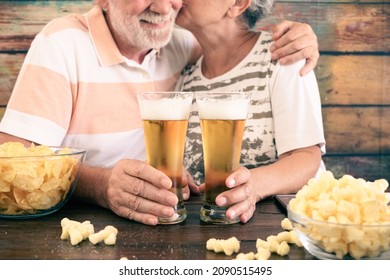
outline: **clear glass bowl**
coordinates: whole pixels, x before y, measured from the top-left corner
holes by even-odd
[[[0,218],[17,219],[25,219],[39,217],[53,213],[62,207],[70,198],[76,186],[80,165],[84,160],[86,151],[82,149],[75,148],[49,147],[53,154],[49,155],[35,156],[30,156],[0,157]]]
[[[294,212],[288,206],[288,219],[292,222],[294,230],[297,234],[299,239],[307,251],[318,259],[328,259],[332,260],[349,259],[390,259],[390,224],[367,225],[355,224],[341,224],[315,220],[301,215]]]

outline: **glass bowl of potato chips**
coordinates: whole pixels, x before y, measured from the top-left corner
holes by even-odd
[[[330,171],[326,171],[317,178],[311,179],[296,195],[288,204],[288,218],[293,223],[293,228],[304,247],[309,253],[320,259],[390,259],[390,195],[386,191],[389,186],[387,180],[381,179],[372,182],[346,175],[339,179],[335,179]]]
[[[68,201],[72,194],[77,183],[78,173],[80,165],[84,160],[86,151],[82,149],[66,147],[52,147],[40,145],[31,145],[31,147],[25,147],[22,143],[16,142],[8,142],[0,145],[0,218],[23,219],[38,217],[50,214],[58,210]]]

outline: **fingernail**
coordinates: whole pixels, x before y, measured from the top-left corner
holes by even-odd
[[[170,203],[168,204],[173,206],[176,205],[178,203],[178,199],[177,196],[170,196],[172,197],[168,197],[167,202]]]
[[[274,45],[271,45],[269,49],[272,53],[276,48]]]
[[[172,186],[172,181],[169,179],[164,179],[166,178],[162,179],[161,183],[162,183],[164,187],[169,188],[173,187]]]
[[[227,202],[227,199],[225,197],[222,197],[218,198],[217,204],[220,206],[224,206]]]
[[[156,218],[153,218],[151,217],[147,219],[147,223],[151,225],[156,225],[158,222]]]
[[[248,218],[246,214],[242,214],[241,217],[241,219],[240,219],[242,223],[246,223],[248,220]]]
[[[229,218],[232,219],[236,217],[236,211],[233,210],[229,212]]]
[[[174,215],[175,213],[173,209],[174,208],[164,208],[162,211],[164,216],[166,217],[170,217]]]
[[[230,188],[235,186],[236,184],[236,180],[234,179],[230,179],[227,183],[227,187],[231,187]]]

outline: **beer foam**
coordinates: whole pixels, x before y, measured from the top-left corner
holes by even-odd
[[[184,120],[188,119],[192,102],[192,97],[181,99],[173,99],[165,98],[158,100],[139,100],[141,115],[142,119],[155,120]]]
[[[228,100],[201,99],[197,99],[197,105],[200,119],[212,119],[235,120],[241,120],[247,118],[249,100],[242,99]]]

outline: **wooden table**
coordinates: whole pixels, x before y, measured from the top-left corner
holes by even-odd
[[[273,198],[258,203],[254,217],[247,224],[223,225],[210,225],[202,224],[199,219],[199,210],[201,206],[201,197],[195,197],[186,202],[188,216],[184,224],[149,226],[118,217],[110,211],[96,206],[82,204],[71,201],[58,211],[48,216],[26,220],[20,220],[0,219],[0,260],[59,260],[68,259],[79,260],[83,259],[92,260],[106,259],[117,260],[121,258],[144,260],[150,259],[155,260],[163,259],[168,260],[190,260],[231,259],[235,256],[227,256],[222,253],[215,253],[206,249],[206,241],[210,238],[226,239],[234,236],[241,241],[241,252],[256,252],[256,238],[265,238],[270,235],[279,233],[282,229],[280,225],[282,219],[286,217],[277,206]],[[114,246],[109,246],[102,243],[94,245],[87,240],[73,247],[69,241],[60,239],[62,230],[60,222],[63,217],[82,222],[88,220],[94,225],[96,232],[108,225],[115,226],[118,230],[117,241]],[[271,259],[315,259],[302,248],[292,245],[290,252],[287,256],[283,257],[273,253]]]

